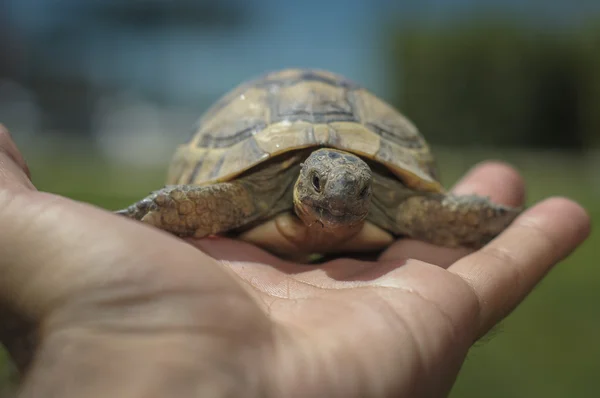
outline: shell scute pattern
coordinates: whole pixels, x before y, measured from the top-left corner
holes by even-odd
[[[294,85],[282,88],[278,93],[276,101],[272,101],[272,105],[276,111],[271,122],[288,121],[305,121],[311,123],[318,124],[345,121],[358,122],[352,106],[346,98],[346,90],[338,86],[334,86],[320,82],[308,81],[300,85]]]
[[[227,106],[218,108],[199,127],[196,139],[193,143],[197,146],[203,148],[217,148],[230,147],[244,140],[267,127],[270,119],[270,109],[266,106],[268,93],[261,89],[255,87],[251,87],[230,100]]]
[[[329,72],[317,70],[286,70],[268,74],[240,86],[227,94],[205,113],[199,122],[196,134],[190,141],[178,148],[169,171],[168,184],[209,184],[230,179],[269,158],[288,151],[315,146],[328,146],[352,152],[382,163],[410,186],[433,191],[443,191],[436,179],[437,170],[427,144],[415,126],[397,110],[365,89],[342,77]]]

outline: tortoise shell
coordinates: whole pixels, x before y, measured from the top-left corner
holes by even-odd
[[[190,140],[177,148],[166,179],[168,184],[191,184],[204,185],[230,180],[260,163],[286,152],[313,147],[330,147],[350,152],[384,165],[408,186],[414,189],[437,192],[444,191],[437,179],[437,170],[428,145],[414,125],[397,110],[365,89],[341,76],[322,70],[290,69],[267,74],[239,86],[224,96],[201,117]]]

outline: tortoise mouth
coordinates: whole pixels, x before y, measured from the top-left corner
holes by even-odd
[[[348,213],[343,210],[335,209],[328,209],[324,207],[320,206],[316,206],[315,209],[316,213],[320,215],[325,215],[329,217],[343,217]]]
[[[362,222],[366,219],[368,212],[355,213],[351,212],[346,209],[334,209],[315,204],[309,205],[302,203],[296,203],[296,211],[299,217],[309,226],[317,223],[322,225],[324,228],[333,229],[354,226]]]

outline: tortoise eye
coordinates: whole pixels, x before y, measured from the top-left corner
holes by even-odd
[[[315,191],[319,192],[321,191],[320,180],[319,176],[317,174],[313,174],[312,179],[312,184]]]
[[[369,191],[369,187],[367,186],[366,186],[360,191],[359,196],[362,197],[366,197]]]

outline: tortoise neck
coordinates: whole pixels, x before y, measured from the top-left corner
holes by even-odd
[[[291,156],[288,158],[268,163],[253,172],[239,178],[239,182],[247,189],[254,201],[256,206],[262,210],[262,215],[261,220],[267,219],[284,211],[288,211],[292,209],[293,195],[293,191],[300,168],[300,163],[303,158],[299,156]]]

